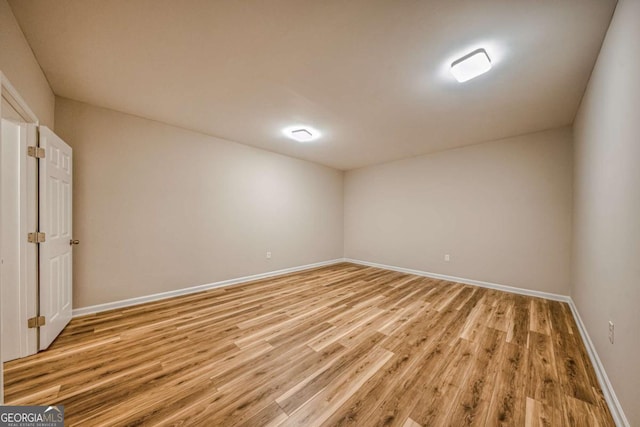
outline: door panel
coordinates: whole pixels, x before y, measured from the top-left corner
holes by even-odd
[[[2,119],[2,153],[1,178],[2,238],[0,246],[0,273],[2,285],[0,301],[2,305],[2,345],[1,360],[6,361],[37,353],[37,331],[27,327],[27,320],[37,314],[37,245],[26,242],[26,234],[37,229],[36,214],[36,160],[26,155],[28,145],[34,145],[36,141],[36,125]]]
[[[40,328],[40,350],[46,349],[53,341],[71,319],[72,311],[72,247],[70,243],[72,236],[72,149],[49,129],[41,125],[40,130],[40,147],[45,149],[45,158],[39,161],[39,212],[40,232],[45,233],[46,241],[40,244],[40,315],[45,317],[45,325]]]

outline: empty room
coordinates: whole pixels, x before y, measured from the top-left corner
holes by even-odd
[[[640,0],[337,1],[285,0],[0,0],[0,427],[125,426],[640,426],[640,33]]]

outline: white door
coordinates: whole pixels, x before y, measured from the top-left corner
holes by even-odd
[[[72,315],[72,163],[72,149],[48,128],[41,126],[39,144],[45,151],[45,158],[39,160],[39,231],[45,234],[45,242],[39,244],[40,282],[39,293],[40,315],[45,317],[45,324],[40,329],[39,345],[41,350],[47,349],[70,320]]]
[[[2,213],[0,249],[0,261],[1,301],[3,318],[1,335],[2,343],[1,358],[3,362],[37,353],[37,337],[36,330],[27,327],[29,318],[36,316],[37,308],[37,249],[35,244],[28,243],[25,237],[28,233],[37,229],[36,206],[36,159],[27,156],[27,146],[36,144],[36,125],[11,120],[2,119],[1,127],[2,131],[0,188]]]

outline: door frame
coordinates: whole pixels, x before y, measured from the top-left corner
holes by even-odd
[[[10,82],[2,71],[0,71],[0,101],[3,99],[28,123],[39,125],[39,120],[19,93]],[[3,365],[0,361],[0,405],[4,403],[4,390]],[[36,301],[29,301],[29,304],[33,303],[36,307],[40,306],[37,300],[37,291],[36,294]],[[0,303],[0,331],[2,324],[2,307]],[[0,102],[0,117],[2,117],[2,102]],[[0,222],[2,221],[1,212],[0,213]],[[0,341],[0,353],[1,351],[1,339]],[[0,287],[3,285],[0,281]],[[1,234],[0,239],[2,239]]]

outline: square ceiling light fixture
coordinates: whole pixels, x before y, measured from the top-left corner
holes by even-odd
[[[319,132],[314,129],[307,126],[292,126],[294,127],[289,127],[283,130],[283,133],[290,138],[296,141],[301,142],[308,142],[312,141],[316,139],[320,136]]]
[[[458,59],[451,64],[451,72],[459,83],[465,82],[485,73],[491,69],[491,61],[485,49],[481,48],[471,52],[468,54]]]

